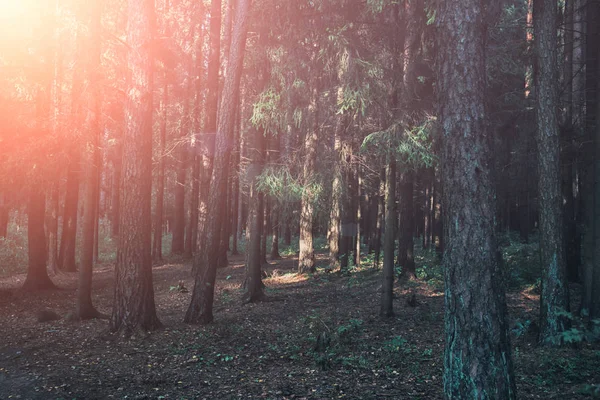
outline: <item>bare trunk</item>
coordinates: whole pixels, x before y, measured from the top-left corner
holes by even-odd
[[[79,272],[76,307],[76,317],[80,319],[88,319],[101,316],[93,305],[91,296],[94,259],[94,252],[97,235],[100,181],[100,170],[102,161],[100,149],[101,136],[100,115],[101,111],[100,86],[101,82],[99,72],[100,64],[101,0],[94,0],[92,6],[93,10],[90,27],[91,36],[90,41],[90,53],[88,63],[88,76],[90,88],[87,111],[86,130],[89,137],[87,141],[85,161],[85,185],[83,227],[83,240],[81,264]]]
[[[446,249],[444,255],[445,315],[444,394],[446,399],[458,399],[489,396],[499,399],[516,399],[516,390],[508,331],[504,289],[498,260],[494,221],[496,209],[494,187],[491,174],[491,156],[487,114],[485,112],[486,95],[486,61],[485,57],[486,15],[482,2],[475,0],[452,0],[441,3],[436,18],[438,47],[447,51],[438,53],[437,68],[438,100],[442,142],[442,179],[444,187],[444,232]]]
[[[380,315],[384,317],[390,317],[394,315],[393,308],[394,263],[395,238],[396,218],[397,217],[395,201],[396,185],[396,163],[392,159],[388,164],[386,170],[385,211],[385,224],[383,273],[383,281],[382,285]]]
[[[196,275],[192,298],[185,317],[185,323],[210,323],[213,319],[213,306],[217,259],[223,221],[223,209],[222,205],[226,191],[227,180],[226,169],[229,163],[231,149],[229,145],[232,141],[235,122],[235,113],[243,63],[246,39],[248,14],[250,7],[250,0],[238,0],[231,49],[222,97],[215,143],[214,163],[210,185],[207,207],[206,220],[201,235],[205,251],[199,253],[194,260]]]
[[[128,0],[127,42],[129,47],[127,62],[131,74],[125,112],[127,124],[123,142],[123,186],[128,189],[121,192],[120,232],[115,270],[115,285],[113,307],[109,330],[129,336],[139,331],[149,331],[162,326],[156,314],[152,277],[151,232],[152,139],[153,89],[153,66],[152,47],[154,19],[154,4],[145,0]]]
[[[554,345],[559,344],[558,335],[566,329],[566,320],[560,316],[560,312],[569,310],[568,288],[566,280],[565,259],[562,225],[560,174],[560,146],[557,111],[558,107],[558,90],[556,86],[557,72],[557,33],[556,28],[557,4],[551,0],[534,0],[534,28],[537,65],[536,84],[536,110],[539,182],[538,189],[540,217],[540,237],[542,277],[540,340],[543,344]]]
[[[313,128],[306,133],[305,141],[304,145],[305,149],[305,157],[303,171],[304,188],[301,203],[299,250],[298,271],[301,273],[314,272],[316,269],[316,263],[313,244],[313,240],[314,196],[311,186],[311,182],[314,177],[316,160],[319,129],[318,101],[319,91],[316,85],[312,90],[311,106],[313,117]]]

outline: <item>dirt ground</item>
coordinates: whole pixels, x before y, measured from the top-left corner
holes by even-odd
[[[42,309],[52,310],[64,317],[75,305],[76,273],[53,277],[61,290],[33,294],[20,291],[24,275],[0,280],[0,399],[335,399],[438,399],[442,397],[443,342],[443,295],[428,284],[415,281],[396,288],[395,317],[386,321],[378,317],[380,272],[372,269],[356,270],[347,277],[321,270],[312,276],[300,276],[294,273],[295,260],[290,258],[269,263],[265,282],[268,301],[242,306],[243,259],[230,258],[230,266],[219,271],[214,323],[207,326],[190,326],[182,322],[191,294],[177,289],[179,280],[191,290],[190,264],[171,263],[154,267],[155,302],[164,328],[145,337],[127,341],[113,338],[107,333],[108,321],[69,322],[65,319],[38,324],[35,314]],[[508,295],[519,398],[532,399],[577,399],[592,398],[595,385],[600,383],[600,347],[586,344],[559,350],[547,350],[536,346],[534,335],[518,329],[524,321],[536,321],[538,298],[534,294],[523,292]],[[101,311],[110,314],[113,292],[113,267],[96,268],[94,279],[94,302]],[[417,304],[408,305],[413,293]]]

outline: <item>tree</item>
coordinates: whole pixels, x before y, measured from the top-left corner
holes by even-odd
[[[437,37],[437,91],[442,143],[445,249],[444,258],[445,316],[444,394],[447,399],[482,398],[515,399],[516,391],[506,316],[505,296],[497,256],[494,221],[496,207],[490,167],[490,137],[485,109],[486,97],[486,61],[485,57],[486,11],[479,0],[452,0],[438,3],[436,13]]]
[[[545,344],[557,343],[557,335],[566,329],[565,320],[559,313],[569,310],[568,289],[566,282],[565,257],[562,227],[562,202],[560,164],[560,143],[557,112],[558,108],[558,89],[556,85],[557,71],[557,31],[556,27],[557,3],[550,0],[534,0],[534,39],[537,69],[535,77],[539,183],[540,239],[542,274],[540,341]]]
[[[123,148],[124,153],[122,185],[128,189],[121,192],[120,234],[118,239],[117,258],[115,272],[115,292],[113,309],[110,324],[110,330],[128,336],[140,330],[153,330],[161,326],[156,314],[152,276],[151,243],[151,205],[152,159],[153,67],[152,47],[154,19],[154,0],[128,0],[127,42],[129,47],[127,62],[131,75],[128,80],[126,111],[127,128],[124,133]]]
[[[252,178],[250,186],[250,190],[248,204],[248,235],[246,274],[244,302],[254,302],[262,300],[263,296],[262,267],[261,246],[261,239],[264,234],[263,230],[264,198],[264,194],[259,191],[258,182],[258,178],[264,167],[264,162],[267,138],[265,136],[266,132],[258,128],[254,128],[254,148],[249,148],[251,161],[250,168]]]
[[[86,154],[85,184],[83,227],[83,241],[81,263],[79,271],[79,276],[76,307],[75,314],[78,319],[89,319],[99,317],[100,313],[93,306],[91,297],[94,260],[94,240],[96,232],[97,212],[100,186],[99,173],[102,162],[100,148],[101,133],[100,116],[101,111],[100,74],[101,37],[101,0],[93,0],[90,12],[90,53],[88,57],[87,68],[90,90],[88,102],[86,122],[86,132],[89,137]]]
[[[397,217],[395,200],[396,184],[396,164],[393,155],[388,155],[390,159],[386,168],[385,191],[385,231],[384,242],[383,279],[381,300],[380,315],[384,317],[390,317],[394,315],[393,310],[393,296],[394,274],[394,253],[396,218]]]
[[[153,258],[156,262],[162,260],[162,247],[163,225],[165,181],[165,150],[167,137],[168,115],[169,91],[169,75],[165,67],[163,75],[163,83],[161,104],[159,151],[160,156],[158,171],[156,178],[156,185],[157,189],[156,202],[154,221],[153,246],[152,252]],[[165,37],[170,37],[170,32],[169,22],[165,20],[162,29]],[[166,16],[169,12],[170,0],[164,0],[163,14]]]
[[[204,113],[203,130],[207,137],[213,137],[218,128],[217,123],[219,100],[219,72],[221,40],[220,36],[221,28],[221,10],[222,0],[211,0],[210,22],[209,29],[209,51],[208,60],[206,96],[204,107]],[[200,181],[200,208],[198,217],[197,228],[199,233],[203,230],[207,220],[207,207],[212,175],[213,162],[215,154],[204,155]],[[198,251],[203,251],[204,247],[200,247]],[[212,146],[209,143],[209,154]],[[200,246],[205,245],[201,241]],[[231,53],[227,56],[231,57]]]
[[[48,275],[46,265],[47,260],[46,245],[46,241],[44,229],[45,203],[45,194],[43,188],[33,186],[30,190],[27,209],[28,213],[28,225],[27,229],[28,239],[28,266],[26,279],[23,285],[24,290],[36,291],[47,289],[51,289],[55,287]]]
[[[313,229],[314,207],[315,194],[312,185],[315,172],[315,166],[317,155],[317,149],[319,130],[319,89],[316,83],[311,90],[311,102],[310,106],[312,113],[313,123],[313,127],[306,132],[304,144],[305,156],[304,161],[303,172],[304,188],[301,203],[300,226],[300,238],[298,268],[299,273],[315,272],[316,268],[316,263],[313,244]]]
[[[205,223],[200,234],[204,245],[204,251],[198,253],[194,258],[195,282],[191,301],[185,316],[185,322],[205,324],[213,321],[213,306],[216,271],[224,219],[223,203],[225,199],[228,178],[225,172],[228,167],[234,130],[237,93],[239,89],[243,64],[246,40],[248,16],[251,4],[251,0],[238,0],[232,36],[232,41],[226,76],[222,95],[215,142],[214,163],[212,170]]]

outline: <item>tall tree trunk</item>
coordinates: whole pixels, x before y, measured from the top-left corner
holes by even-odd
[[[223,211],[222,204],[226,193],[227,177],[225,173],[228,165],[231,151],[230,144],[232,142],[237,102],[245,49],[248,16],[251,0],[238,0],[235,18],[231,49],[221,102],[216,140],[213,166],[207,207],[206,220],[201,235],[205,250],[196,255],[194,260],[196,275],[192,298],[185,317],[185,323],[210,323],[213,319],[213,311],[214,289],[216,278],[216,267],[223,220]]]
[[[6,238],[8,233],[9,212],[9,208],[7,200],[7,197],[6,193],[0,191],[0,238]]]
[[[211,0],[209,39],[210,45],[207,74],[206,96],[204,108],[204,121],[203,125],[204,133],[212,137],[216,134],[217,128],[217,113],[219,106],[219,75],[221,44],[221,12],[222,0]],[[199,233],[204,229],[208,219],[208,210],[209,194],[211,189],[212,179],[213,160],[215,155],[211,153],[203,157],[203,164],[201,175],[200,200],[198,230]],[[202,246],[198,251],[204,251]],[[199,244],[204,247],[204,242]],[[209,153],[213,150],[209,148]]]
[[[581,315],[591,315],[593,304],[594,280],[594,269],[598,262],[596,254],[596,239],[599,235],[595,230],[595,225],[598,214],[595,208],[595,164],[596,160],[595,147],[586,144],[595,142],[594,130],[599,120],[595,112],[600,102],[600,76],[597,72],[600,68],[600,50],[597,46],[600,35],[600,28],[596,22],[600,16],[600,4],[593,2],[586,2],[585,11],[585,24],[579,24],[587,27],[585,39],[585,82],[581,84],[581,88],[585,88],[584,105],[582,109],[582,141],[580,145],[582,149],[581,156],[583,160],[581,191],[581,200],[583,212],[582,242],[583,278],[583,291],[581,309]]]
[[[113,176],[111,194],[112,194],[111,209],[111,235],[116,238],[119,233],[120,205],[122,170],[123,146],[122,129],[120,126],[118,129],[121,133],[117,139],[114,152],[113,165]],[[125,124],[125,120],[121,123]]]
[[[343,148],[342,143],[345,137],[345,131],[347,123],[347,118],[344,113],[338,112],[336,116],[336,122],[334,133],[334,152],[337,158],[334,162],[333,169],[333,174],[330,217],[328,232],[329,256],[330,267],[335,268],[339,267],[340,247],[340,232],[342,200],[344,193],[342,183],[342,165],[345,161],[343,154]],[[347,48],[345,48],[340,58],[338,69],[338,73],[339,85],[337,89],[336,104],[341,104],[344,100],[344,91],[347,84],[351,59],[351,55]]]
[[[185,197],[187,173],[189,165],[189,147],[188,143],[190,128],[190,98],[192,85],[188,81],[188,90],[185,91],[183,102],[183,108],[180,125],[180,130],[178,147],[177,168],[174,198],[175,197],[172,237],[172,245],[171,250],[173,254],[184,254],[185,250],[186,215],[185,210]],[[190,60],[187,73],[192,74],[191,67],[192,62]]]
[[[438,258],[442,258],[444,250],[443,218],[443,206],[442,208],[443,191],[441,177],[441,167],[439,166],[435,170],[434,185],[435,199],[433,217],[433,228],[432,226],[433,241]]]
[[[48,270],[55,274],[59,272],[59,230],[60,198],[60,188],[61,174],[59,171],[54,178],[51,189],[49,201],[49,212],[47,224],[48,244]],[[51,100],[52,104],[51,109],[52,133],[56,138],[60,133],[61,125],[60,121],[61,115],[63,68],[62,52],[60,48],[60,44],[61,36],[60,31],[55,24],[54,29],[56,40],[52,49],[54,53],[53,62],[53,79],[51,85]],[[2,217],[0,212],[0,238],[2,235]],[[60,6],[59,0],[56,3],[57,11]],[[0,204],[0,211],[2,206]]]
[[[169,90],[166,72],[163,77],[164,78],[161,105],[160,128],[159,151],[159,164],[156,184],[157,188],[154,222],[153,246],[152,253],[154,261],[162,261],[162,255],[163,223],[164,207],[165,177],[165,157],[168,117],[168,112]],[[168,11],[169,0],[165,0],[165,12]]]
[[[69,162],[67,173],[66,191],[63,212],[63,223],[60,243],[58,263],[61,270],[67,272],[73,272],[77,270],[75,257],[79,194],[80,161],[79,149],[75,149]]]
[[[59,253],[59,259],[58,263],[61,270],[68,272],[75,272],[77,269],[75,258],[78,219],[79,197],[81,166],[81,148],[79,142],[74,142],[69,150],[70,155],[67,173],[66,189],[63,213],[63,222]],[[82,116],[81,96],[83,92],[83,68],[80,61],[76,61],[73,70],[71,97],[71,129],[77,131],[81,129],[82,121]],[[84,45],[83,34],[77,29],[76,36],[76,50],[77,54],[82,54]]]
[[[48,275],[46,265],[46,239],[44,229],[45,207],[45,195],[43,189],[34,185],[30,190],[28,204],[28,254],[29,262],[26,279],[23,285],[23,290],[34,291],[56,288],[55,287]]]
[[[188,224],[186,240],[186,255],[191,258],[197,250],[198,246],[198,223],[199,217],[202,156],[199,152],[195,151],[191,158],[192,167],[191,178],[192,186],[190,204],[190,218]],[[192,135],[195,135],[195,142],[200,140],[199,134],[201,130],[201,112],[203,105],[203,99],[202,92],[203,88],[204,62],[203,51],[205,42],[204,38],[205,34],[205,29],[201,25],[201,33],[196,45],[196,51],[194,89],[194,97],[195,101],[192,116],[193,122]],[[200,5],[197,10],[198,13],[202,12],[203,8]],[[195,143],[196,150],[200,147],[200,142]]]
[[[100,123],[101,103],[100,81],[101,31],[101,0],[94,0],[91,7],[90,30],[90,53],[87,67],[90,90],[87,111],[86,129],[88,137],[85,160],[85,184],[82,252],[78,283],[75,315],[79,319],[88,319],[101,316],[92,304],[92,281],[94,261],[94,247],[98,217],[100,181],[99,176],[102,161],[100,148],[101,142],[101,127]]]
[[[568,280],[573,281],[579,280],[580,252],[581,243],[578,239],[576,212],[577,200],[573,186],[577,176],[575,161],[575,131],[573,123],[574,98],[573,87],[574,78],[573,69],[574,39],[574,0],[565,0],[563,34],[564,46],[563,79],[562,85],[564,96],[563,100],[566,105],[561,116],[561,150],[561,166],[563,209],[563,237],[566,256],[566,268]]]
[[[128,0],[127,42],[129,47],[127,62],[131,75],[128,84],[128,92],[125,114],[128,122],[123,141],[124,151],[122,185],[128,189],[121,192],[120,232],[119,236],[115,274],[115,285],[113,309],[110,324],[110,330],[128,336],[137,332],[152,330],[162,326],[156,314],[152,276],[151,239],[152,133],[153,91],[153,64],[152,49],[154,18],[154,4],[152,0]]]
[[[240,176],[241,142],[241,120],[242,104],[239,104],[237,109],[234,136],[235,134],[235,146],[234,144],[235,151],[234,155],[233,178],[232,198],[233,202],[231,209],[232,213],[231,223],[232,225],[232,244],[231,255],[239,255],[238,246],[238,239],[241,234],[239,230],[240,224],[238,221],[241,213],[240,206]]]
[[[386,192],[386,185],[385,181],[386,175],[386,170],[382,169],[380,173],[379,184],[379,189],[377,199],[377,215],[375,236],[374,251],[375,255],[374,260],[374,265],[377,269],[379,267],[381,254],[381,244],[382,232],[385,225],[385,208],[386,204],[385,200]]]
[[[47,216],[46,227],[48,239],[48,270],[53,273],[57,273],[59,269],[58,262],[58,217],[60,205],[60,174],[57,174],[51,185],[49,200],[49,211]],[[0,238],[2,235],[2,228],[1,226],[3,217],[0,214]],[[3,205],[0,205],[0,213],[2,213],[1,209]],[[5,222],[9,222],[7,218]]]
[[[589,33],[588,40],[589,48],[594,47],[593,51],[588,51],[587,56],[594,59],[589,65],[590,83],[588,90],[595,92],[589,95],[589,109],[586,111],[590,113],[589,122],[590,133],[594,146],[594,150],[590,150],[593,154],[593,163],[591,164],[589,174],[593,176],[593,201],[593,218],[592,222],[593,238],[593,251],[592,255],[593,263],[593,271],[590,275],[592,276],[589,315],[591,319],[600,319],[600,45],[600,27],[598,23],[600,20],[600,3],[596,2],[589,2],[587,6],[591,8],[588,10],[589,18],[588,27]]]
[[[558,90],[556,86],[557,70],[557,32],[556,28],[557,4],[551,0],[534,0],[534,29],[537,66],[536,83],[536,110],[538,157],[539,184],[538,189],[540,217],[540,237],[542,276],[540,342],[544,344],[557,344],[557,335],[566,329],[566,320],[560,316],[560,312],[569,310],[568,288],[566,278],[564,244],[562,237],[562,224],[560,176],[560,144],[557,113],[558,107]]]
[[[415,227],[414,204],[413,198],[414,190],[414,171],[408,169],[400,174],[400,214],[399,235],[398,258],[398,263],[402,270],[403,279],[415,279],[416,275],[414,257],[414,233]]]
[[[396,165],[395,160],[391,159],[388,163],[386,170],[386,176],[385,183],[386,187],[385,194],[385,224],[384,243],[383,278],[381,298],[380,315],[384,317],[390,317],[394,315],[393,308],[394,263],[395,241],[396,220],[397,216],[396,207]]]
[[[264,196],[258,189],[258,176],[261,174],[264,167],[265,147],[266,141],[265,132],[255,128],[253,129],[254,135],[254,148],[250,147],[250,163],[249,167],[251,183],[250,184],[248,219],[247,263],[246,270],[246,279],[245,283],[246,291],[243,296],[244,302],[254,302],[262,300],[263,296],[262,269],[263,259],[262,261],[261,237],[267,233],[263,232]]]
[[[490,138],[485,110],[486,97],[486,71],[485,48],[487,18],[480,0],[450,0],[439,3],[436,15],[438,49],[444,49],[437,54],[437,89],[442,142],[444,224],[445,248],[444,258],[445,314],[444,394],[446,399],[485,398],[516,399],[516,390],[508,331],[504,289],[498,261],[494,222],[496,210],[494,188],[491,172]]]
[[[320,93],[317,85],[311,89],[311,106],[313,122],[313,127],[306,132],[305,143],[304,142],[305,154],[303,173],[304,189],[301,202],[299,250],[298,271],[301,273],[314,272],[316,269],[316,263],[313,244],[313,238],[314,198],[315,194],[312,191],[311,184],[315,174],[319,128],[318,98]]]
[[[355,211],[356,227],[356,240],[354,252],[354,263],[355,267],[361,267],[361,217],[361,206],[362,188],[361,188],[363,181],[361,169],[359,164],[356,164],[356,177],[355,181],[356,185]]]

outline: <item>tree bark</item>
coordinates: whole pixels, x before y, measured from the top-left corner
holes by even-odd
[[[319,123],[318,102],[319,90],[316,85],[311,90],[311,106],[313,117],[313,127],[306,134],[304,146],[305,150],[305,155],[303,173],[304,188],[301,201],[300,229],[298,271],[300,273],[314,272],[316,269],[316,263],[313,244],[313,238],[314,198],[315,194],[312,191],[311,185],[315,172],[315,168],[317,153],[317,149],[319,130]]]
[[[446,399],[487,398],[516,399],[516,390],[508,331],[504,290],[498,261],[494,221],[496,210],[494,188],[491,174],[490,133],[487,127],[487,117],[485,112],[486,94],[486,62],[485,57],[486,17],[482,2],[475,0],[450,0],[439,3],[436,15],[438,49],[443,49],[437,55],[437,90],[442,142],[444,224],[445,248],[444,260],[445,314],[444,395]]]
[[[79,149],[77,148],[72,151],[72,157],[69,162],[67,174],[66,191],[63,212],[63,223],[60,243],[58,263],[61,270],[67,272],[73,272],[77,270],[75,257],[78,211],[79,195],[80,161]]]
[[[243,63],[246,39],[248,17],[251,0],[238,0],[235,18],[231,49],[221,102],[215,145],[214,164],[212,171],[205,223],[201,235],[205,250],[196,255],[194,260],[196,275],[192,298],[185,317],[185,323],[210,323],[213,319],[213,304],[217,262],[223,219],[223,210],[222,203],[226,194],[227,176],[225,172],[229,161],[235,121],[235,113]]]
[[[384,243],[383,278],[381,298],[380,315],[383,317],[390,317],[394,315],[393,308],[394,263],[395,240],[396,220],[397,215],[396,208],[396,165],[395,160],[391,159],[388,163],[386,170],[386,176],[385,183],[386,187],[385,196],[385,224]]]
[[[212,0],[211,3],[209,34],[210,47],[209,54],[207,74],[206,96],[204,110],[204,133],[212,135],[216,134],[217,128],[217,113],[219,106],[219,75],[221,44],[221,12],[222,0]],[[204,229],[208,219],[208,210],[209,194],[211,190],[213,162],[215,154],[210,154],[203,157],[203,165],[201,173],[200,201],[198,223],[198,233]],[[200,243],[200,247],[197,251],[203,251],[204,243]]]
[[[164,204],[165,180],[165,157],[168,116],[168,111],[169,91],[167,79],[167,75],[165,72],[164,79],[161,106],[160,128],[159,151],[159,164],[157,178],[157,187],[156,202],[154,222],[153,246],[152,253],[154,261],[161,261],[163,257],[162,251]]]
[[[7,203],[7,196],[4,192],[0,192],[0,238],[6,238],[8,233],[9,211],[9,207]]]
[[[261,240],[263,233],[264,195],[258,189],[258,182],[257,177],[261,174],[264,167],[264,152],[266,139],[264,131],[254,128],[254,148],[250,148],[250,163],[249,167],[251,183],[248,204],[248,230],[246,279],[245,283],[246,291],[243,297],[244,302],[254,302],[262,300],[264,296],[262,278],[262,251]]]
[[[115,285],[113,309],[110,324],[111,331],[127,336],[143,331],[152,330],[162,326],[156,314],[152,276],[151,241],[152,132],[153,94],[153,66],[152,47],[154,19],[154,2],[150,0],[128,0],[127,42],[129,47],[127,62],[131,74],[128,84],[126,110],[127,127],[124,135],[123,148],[124,152],[122,185],[128,189],[121,192],[120,202],[122,207],[115,274]]]
[[[79,319],[89,319],[101,316],[92,304],[92,283],[94,260],[94,246],[96,234],[96,227],[100,184],[99,173],[102,161],[100,149],[101,135],[100,117],[101,109],[100,74],[101,36],[101,0],[94,0],[91,7],[90,30],[90,53],[87,67],[90,91],[88,100],[86,129],[88,137],[86,149],[84,209],[83,220],[83,237],[81,263],[79,274],[75,315]]]
[[[44,229],[45,207],[45,195],[43,189],[34,184],[30,190],[28,202],[28,253],[29,261],[26,279],[23,285],[23,290],[36,291],[56,288],[48,275],[46,265],[46,239]]]
[[[398,257],[398,264],[401,268],[403,278],[411,280],[415,279],[416,275],[414,257],[414,233],[415,227],[414,204],[413,196],[414,188],[414,171],[410,170],[408,165],[406,170],[400,174],[400,215],[399,234]]]
[[[568,288],[566,278],[564,243],[562,236],[562,200],[560,184],[560,144],[557,113],[558,107],[558,90],[556,86],[557,70],[557,32],[556,28],[557,4],[550,0],[534,0],[534,29],[537,66],[536,83],[536,112],[539,180],[538,188],[540,219],[540,238],[542,273],[540,340],[542,344],[558,344],[557,336],[566,329],[566,320],[560,316],[560,312],[569,310]]]

